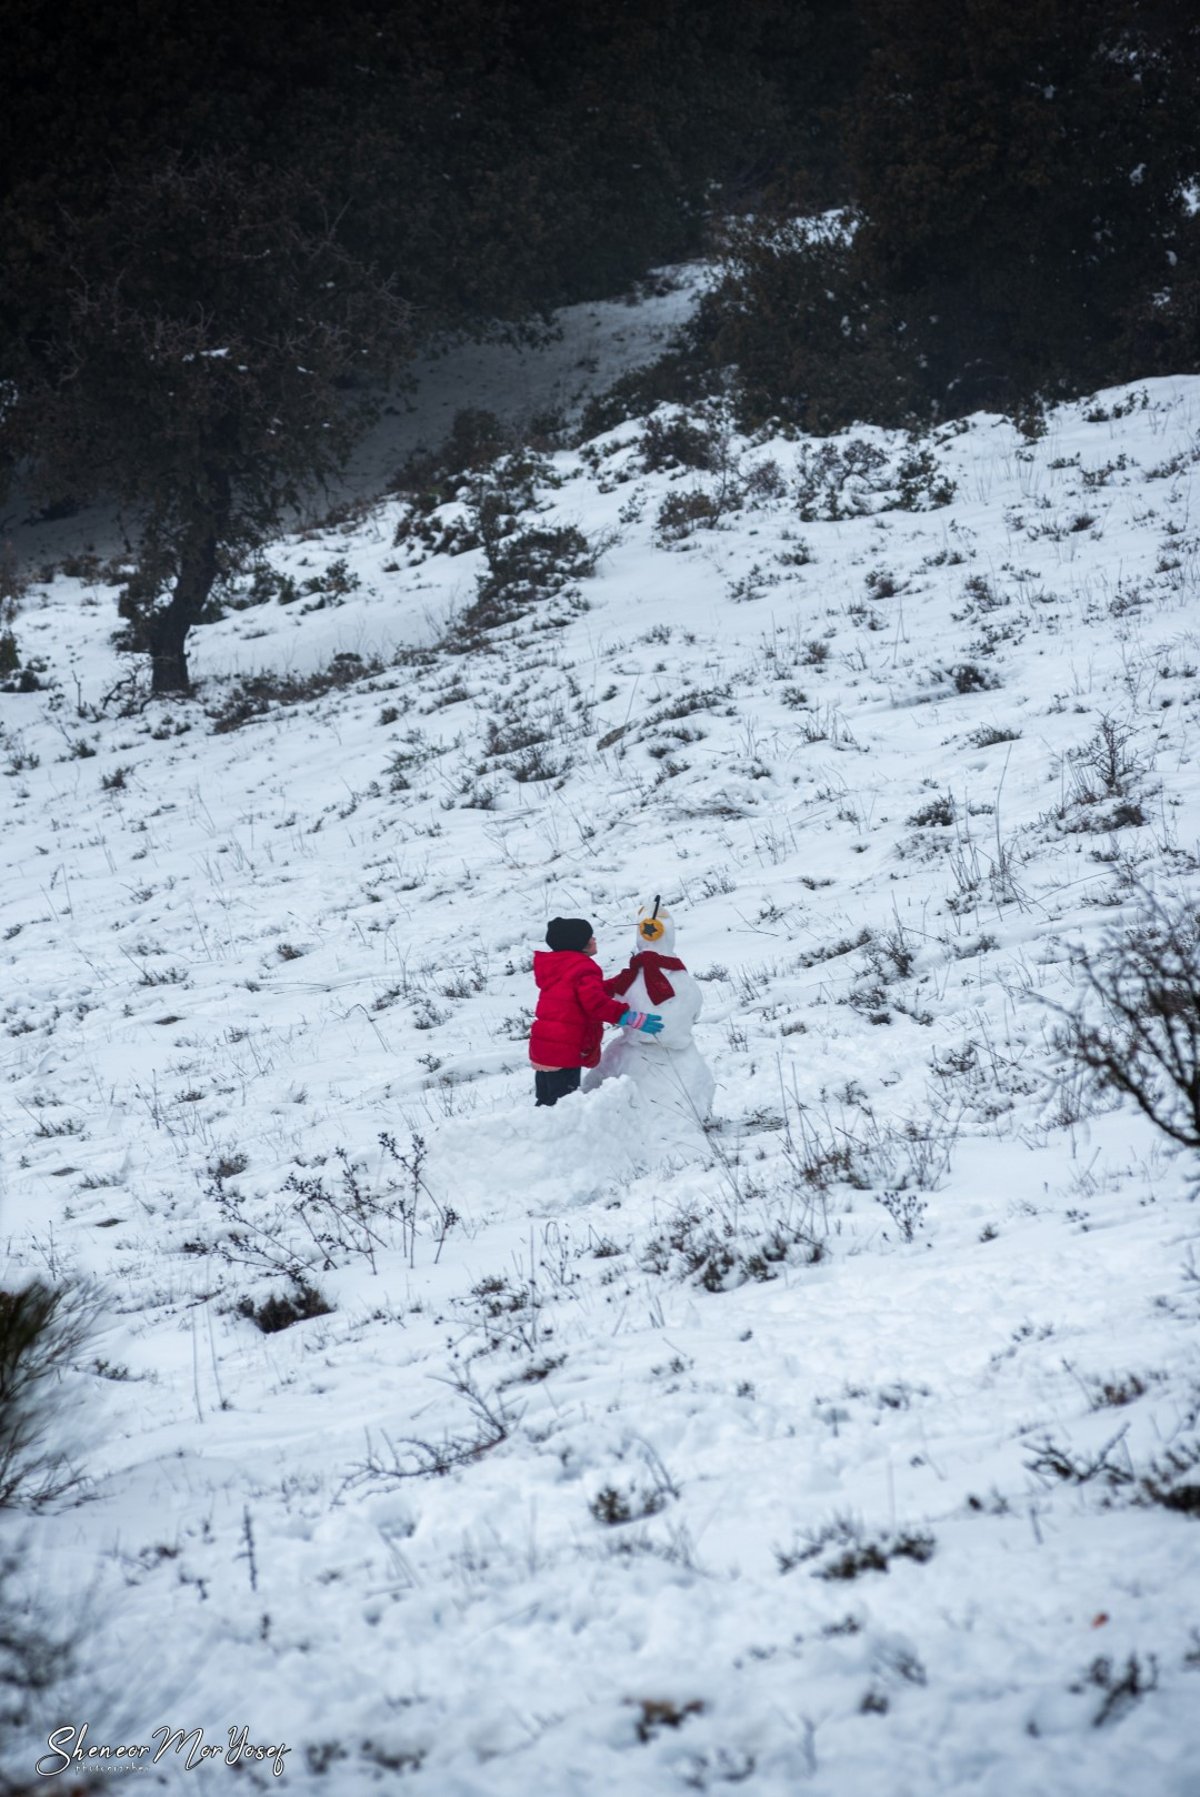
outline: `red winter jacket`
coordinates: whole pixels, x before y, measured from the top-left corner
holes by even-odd
[[[603,1024],[616,1024],[629,1007],[606,994],[599,966],[593,958],[577,950],[536,951],[532,967],[539,994],[529,1045],[529,1059],[542,1068],[594,1067],[599,1061]]]

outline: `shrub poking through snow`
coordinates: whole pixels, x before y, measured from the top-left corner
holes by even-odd
[[[213,734],[230,733],[265,715],[276,707],[293,706],[354,684],[372,675],[383,672],[384,664],[376,657],[365,659],[355,651],[335,653],[327,665],[306,675],[264,673],[247,677],[234,683],[208,710]]]
[[[1180,1514],[1200,1518],[1200,1435],[1195,1428],[1197,1418],[1193,1416],[1193,1427],[1191,1435],[1172,1444],[1154,1461],[1149,1472],[1141,1481],[1141,1490],[1144,1500]]]
[[[956,806],[952,795],[948,793],[940,794],[913,813],[907,820],[910,825],[923,828],[936,827],[952,827],[956,817]]]
[[[594,1519],[607,1526],[615,1526],[657,1515],[665,1506],[669,1498],[678,1495],[673,1487],[657,1485],[651,1488],[630,1487],[627,1491],[611,1485],[605,1485],[590,1502],[588,1508]]]
[[[1124,1440],[1129,1430],[1127,1425],[1096,1451],[1080,1457],[1047,1437],[1034,1446],[1034,1456],[1027,1464],[1029,1470],[1048,1480],[1052,1478],[1076,1485],[1086,1484],[1096,1480],[1102,1485],[1112,1488],[1133,1485],[1134,1477]]]
[[[981,669],[974,662],[960,662],[952,665],[939,673],[938,678],[949,680],[958,694],[965,695],[987,690],[995,690],[1001,683],[997,676]]]
[[[1069,756],[1072,789],[1069,802],[1058,811],[1062,826],[1068,833],[1102,833],[1146,823],[1146,814],[1132,788],[1147,769],[1132,747],[1133,727],[1103,715],[1092,737]]]
[[[552,469],[541,458],[525,455],[503,457],[486,476],[476,480],[470,505],[471,533],[483,550],[485,566],[478,576],[474,601],[461,614],[444,642],[446,649],[464,654],[479,647],[482,634],[515,621],[538,602],[564,594],[575,596],[574,582],[593,574],[604,545],[591,543],[577,525],[544,523],[538,519],[546,504],[538,499],[539,488],[556,484]]]
[[[645,1244],[642,1258],[647,1270],[698,1284],[713,1294],[750,1282],[765,1283],[774,1279],[789,1265],[815,1264],[825,1257],[824,1230],[811,1195],[789,1186],[770,1194],[749,1185],[739,1187],[740,1199],[732,1193],[718,1205],[682,1205]]]
[[[668,494],[660,507],[656,522],[656,541],[664,547],[686,540],[697,528],[712,528],[719,522],[723,509],[718,497],[698,487]]]
[[[716,467],[720,452],[720,444],[712,428],[704,423],[697,423],[685,413],[662,410],[647,419],[637,446],[644,472],[650,473],[679,468],[686,468],[709,471]]]
[[[840,443],[832,441],[803,448],[796,466],[795,498],[803,522],[834,521],[887,511],[926,511],[947,506],[954,497],[955,483],[945,475],[932,450],[913,441],[895,460],[878,444],[862,438],[850,438]]]
[[[559,593],[573,580],[591,575],[595,570],[597,554],[583,533],[573,525],[520,528],[509,534],[483,538],[488,560],[487,573],[480,578],[476,599],[467,616],[473,626],[482,630],[515,618],[532,603]]]
[[[969,736],[968,740],[974,747],[985,748],[1019,740],[1021,736],[1021,730],[997,725],[987,725],[979,728]]]
[[[1136,1705],[1145,1695],[1158,1688],[1158,1663],[1153,1655],[1148,1655],[1144,1666],[1136,1653],[1130,1653],[1123,1669],[1118,1670],[1107,1657],[1099,1657],[1091,1664],[1085,1677],[1068,1687],[1073,1694],[1082,1694],[1091,1689],[1102,1693],[1104,1698],[1092,1718],[1093,1726],[1099,1728],[1117,1720]]]
[[[935,1539],[929,1532],[908,1530],[868,1537],[861,1523],[850,1517],[837,1517],[819,1530],[808,1535],[790,1549],[775,1549],[775,1556],[780,1572],[785,1574],[802,1565],[809,1565],[812,1576],[828,1581],[851,1581],[866,1572],[887,1572],[893,1559],[906,1559],[922,1564],[931,1559],[936,1549]]]
[[[664,1727],[677,1731],[688,1718],[703,1714],[707,1705],[701,1700],[694,1699],[681,1703],[668,1699],[627,1699],[628,1703],[635,1706],[639,1712],[636,1722],[636,1732],[638,1741],[643,1744],[653,1741]]]
[[[296,1278],[290,1290],[280,1294],[272,1294],[257,1303],[247,1295],[238,1302],[237,1315],[253,1322],[262,1333],[269,1334],[280,1332],[299,1322],[319,1316],[332,1314],[333,1308],[316,1288],[302,1278]]]

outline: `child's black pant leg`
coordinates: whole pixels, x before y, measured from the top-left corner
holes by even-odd
[[[577,1067],[535,1072],[536,1106],[553,1106],[559,1099],[579,1090],[583,1070]]]

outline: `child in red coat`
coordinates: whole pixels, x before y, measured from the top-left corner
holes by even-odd
[[[583,1067],[594,1067],[599,1061],[603,1027],[606,1023],[641,1029],[654,1035],[663,1028],[660,1016],[633,1011],[607,993],[598,963],[593,959],[597,946],[590,921],[554,918],[546,930],[548,949],[534,954],[533,971],[539,994],[529,1045],[530,1060],[535,1070],[536,1105],[550,1105],[579,1088]]]

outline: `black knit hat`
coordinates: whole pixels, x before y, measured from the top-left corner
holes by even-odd
[[[566,950],[585,952],[594,934],[592,924],[586,920],[575,918],[554,918],[549,923],[546,933],[546,941],[550,949],[555,951]]]

